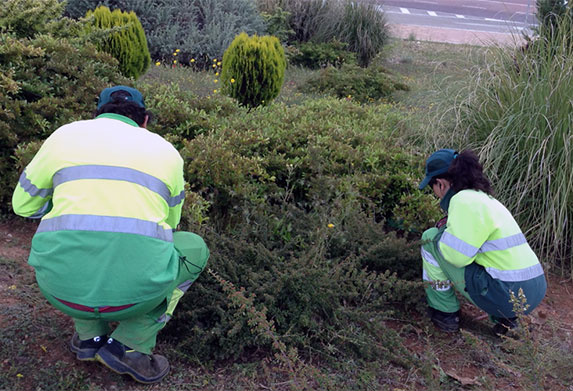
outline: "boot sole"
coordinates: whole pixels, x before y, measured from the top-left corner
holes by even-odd
[[[95,359],[107,367],[114,372],[118,374],[122,375],[126,374],[130,376],[136,381],[145,384],[150,384],[155,383],[163,379],[168,373],[170,369],[169,365],[164,372],[154,377],[150,378],[146,378],[140,375],[135,371],[131,368],[123,363],[110,353],[105,350],[106,349],[102,349],[95,354]]]
[[[96,360],[95,356],[98,350],[99,349],[94,349],[93,348],[91,352],[77,348],[71,344],[69,346],[69,350],[73,353],[75,353],[77,359],[81,361],[96,361]]]

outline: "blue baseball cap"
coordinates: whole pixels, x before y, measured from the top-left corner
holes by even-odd
[[[420,190],[426,187],[433,178],[447,172],[452,162],[458,155],[456,151],[452,149],[440,149],[432,154],[426,161],[425,172],[426,176],[422,181],[419,186]]]
[[[118,86],[110,87],[103,90],[100,95],[98,104],[96,109],[100,109],[104,105],[108,103],[112,102],[112,94],[119,91],[122,91],[126,93],[123,97],[126,101],[131,101],[143,108],[145,108],[143,97],[141,93],[137,90],[131,87],[120,85]]]

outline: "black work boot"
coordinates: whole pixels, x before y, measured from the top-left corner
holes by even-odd
[[[96,359],[115,372],[121,374],[127,374],[137,381],[146,384],[158,382],[166,376],[169,371],[170,367],[166,358],[160,355],[153,354],[149,355],[131,349],[110,337],[105,344],[96,354]]]
[[[460,320],[459,315],[459,311],[451,313],[443,312],[430,307],[429,306],[428,311],[431,320],[437,328],[445,332],[457,332],[459,329],[459,324]]]
[[[95,360],[95,354],[100,348],[106,344],[107,337],[106,335],[98,336],[85,340],[80,340],[78,333],[77,332],[73,335],[69,345],[69,347],[72,352],[76,354],[77,359],[84,361],[91,361]]]
[[[492,329],[494,335],[498,336],[506,335],[510,330],[514,330],[518,328],[519,324],[516,317],[510,318],[501,318],[492,316],[492,319],[495,323]]]

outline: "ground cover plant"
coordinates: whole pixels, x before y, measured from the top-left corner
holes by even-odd
[[[172,57],[155,65],[134,84],[142,91],[155,118],[149,128],[172,142],[184,157],[187,195],[181,228],[201,233],[212,250],[208,268],[178,306],[174,320],[161,332],[158,350],[172,361],[172,373],[161,385],[140,386],[93,363],[76,363],[64,346],[72,331],[70,320],[50,307],[40,295],[31,269],[24,264],[35,224],[11,219],[0,221],[0,322],[2,347],[0,389],[110,390],[115,389],[271,389],[276,390],[453,389],[566,389],[571,382],[571,297],[565,293],[573,285],[552,277],[550,297],[536,313],[522,320],[529,323],[518,340],[494,340],[482,312],[463,304],[463,333],[441,336],[424,317],[423,287],[420,281],[419,236],[441,216],[434,198],[416,188],[422,174],[427,142],[406,135],[420,133],[421,112],[432,107],[420,75],[441,80],[455,73],[462,80],[466,77],[468,56],[459,56],[460,49],[443,45],[395,41],[385,57],[375,58],[372,69],[392,69],[397,78],[404,69],[410,90],[388,90],[385,100],[323,97],[325,90],[307,94],[298,89],[323,73],[289,66],[280,95],[270,105],[249,110],[220,93],[220,57],[208,58],[209,71],[173,63]],[[42,111],[9,117],[4,129],[17,129],[22,120],[38,132],[12,141],[4,151],[11,176],[1,191],[8,200],[20,169],[29,161],[43,139],[60,124],[76,119],[90,118],[98,88],[117,83],[133,83],[116,73],[118,62],[90,47],[108,73],[96,74],[103,79],[75,94],[65,90],[82,104]],[[47,69],[54,73],[50,82],[58,87],[68,80],[49,67],[35,68],[35,56],[21,54],[12,84],[15,92],[3,99],[9,104],[21,104],[29,82]],[[77,26],[56,13],[46,21]],[[5,9],[34,0],[8,0],[0,8]],[[16,17],[17,12],[0,12],[0,18]],[[5,70],[15,63],[0,57]],[[40,82],[37,93],[52,91]],[[40,31],[51,33],[47,26],[37,25]],[[75,47],[68,52],[85,54]],[[527,304],[517,297],[518,307]],[[35,39],[24,35],[23,42]]]

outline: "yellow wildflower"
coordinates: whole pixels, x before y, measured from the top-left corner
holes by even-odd
[[[235,79],[233,78],[231,78],[230,81],[231,83],[235,83]]]
[[[326,226],[328,226],[328,228],[334,228],[334,224],[330,223]]]
[[[221,61],[217,62],[217,66],[221,66],[221,62],[219,62]]]
[[[16,377],[21,378],[24,376],[20,373],[19,372],[16,376]]]
[[[193,57],[190,61],[190,63],[194,63],[195,61],[195,60]]]
[[[16,288],[16,285],[11,285],[7,288],[11,290],[16,290],[17,286]]]
[[[173,64],[177,64],[177,60],[173,60]]]
[[[180,49],[176,49],[175,52],[178,53],[180,52]]]
[[[217,61],[217,59],[213,59],[213,62],[216,63]]]
[[[177,56],[178,53],[174,52],[173,55],[173,56]]]
[[[160,66],[161,64],[162,63],[158,61],[154,64],[157,66]]]
[[[218,79],[214,79],[214,83],[218,83]]]
[[[217,72],[216,71],[215,76],[218,76],[219,74],[219,72]]]
[[[216,64],[213,64],[212,67],[215,68],[216,68]]]
[[[215,89],[214,88],[213,93],[217,93],[218,91],[219,90]]]

